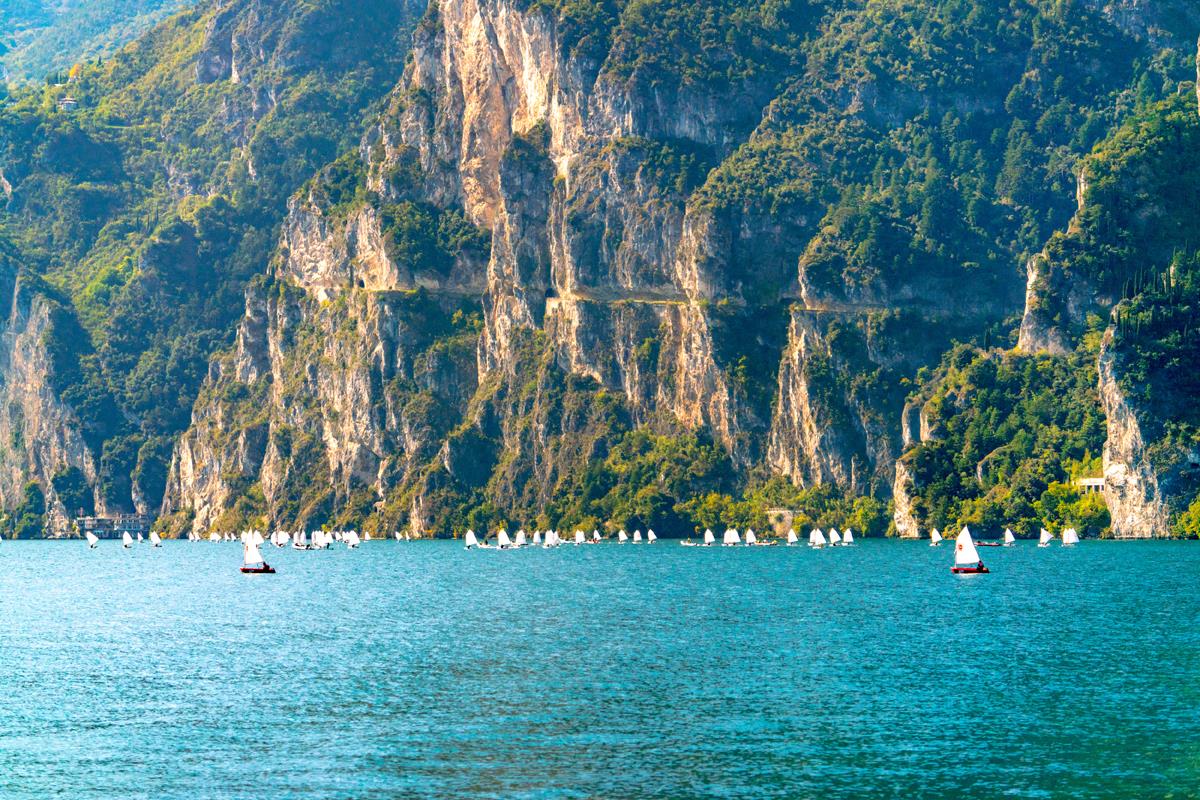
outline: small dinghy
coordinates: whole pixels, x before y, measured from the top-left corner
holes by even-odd
[[[842,538],[836,528],[831,528],[828,534],[829,546],[839,546],[842,542]]]
[[[1068,528],[1063,532],[1062,539],[1062,546],[1072,546],[1079,543],[1079,537],[1076,530],[1073,528]]]
[[[706,529],[704,533],[703,546],[712,546],[716,544],[715,535],[711,529]]]
[[[968,528],[964,527],[957,538],[955,549],[955,562],[951,569],[952,574],[986,574],[990,572],[980,558]]]
[[[744,539],[747,546],[754,546],[758,544],[756,535],[752,529],[748,529],[745,533]]]
[[[479,546],[479,543],[476,535],[473,530],[469,530],[465,533],[464,542],[465,549],[470,550]]]
[[[591,543],[596,544],[601,543],[602,539],[600,534],[598,530],[594,529],[592,532],[592,536]]]
[[[138,531],[137,538],[137,542],[139,543],[143,543],[144,539],[142,533]]]
[[[657,536],[652,529],[648,529],[647,534],[647,543],[652,544],[657,540]]]
[[[842,535],[842,546],[850,546],[854,545],[854,537],[851,529],[847,528]]]
[[[809,541],[809,546],[815,548],[822,548],[827,545],[827,541],[823,532],[819,529],[814,529],[810,532]]]
[[[526,533],[523,529],[519,529],[516,535],[514,546],[518,548],[527,546],[528,542]]]
[[[256,531],[243,535],[243,564],[240,571],[244,574],[275,574],[275,570],[264,560],[259,548],[263,541],[262,536]]]
[[[939,546],[943,539],[943,538],[938,529],[934,528],[930,534],[930,546],[933,547]]]
[[[507,532],[502,529],[497,533],[497,547],[502,550],[513,549],[513,544]]]
[[[623,544],[627,542],[629,538],[627,534],[624,529],[623,529],[618,532],[618,543]]]
[[[125,532],[122,536],[122,542],[124,548],[129,548],[133,545],[134,541],[129,533]]]
[[[306,533],[302,530],[297,532],[292,541],[292,548],[298,550],[307,550],[309,549],[307,537]]]
[[[789,547],[798,543],[798,537],[794,529],[789,529],[786,540]]]
[[[1041,528],[1038,547],[1048,547],[1054,537],[1050,532],[1043,528]]]
[[[151,531],[149,538],[150,542],[153,547],[157,548],[162,546],[162,542],[161,538],[157,532]]]
[[[732,528],[726,530],[723,536],[723,546],[737,546],[742,542],[738,531]]]
[[[95,534],[88,530],[85,535],[88,543],[89,549],[94,549],[98,546],[99,538]]]
[[[356,531],[348,531],[343,537],[343,541],[347,546],[348,549],[357,549],[361,542],[360,538]]]
[[[1015,536],[1011,530],[1011,529],[1006,528],[1003,538],[1003,546],[1013,546],[1016,542]]]
[[[585,544],[585,534],[580,530],[576,530],[574,536],[574,543],[576,546]]]
[[[633,543],[642,543],[643,539],[640,529],[634,532],[632,539]]]

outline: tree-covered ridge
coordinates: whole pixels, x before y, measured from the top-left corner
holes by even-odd
[[[948,355],[914,402],[923,409],[932,436],[909,451],[903,460],[913,477],[914,514],[924,527],[971,522],[987,528],[1032,526],[1041,519],[1103,534],[1108,522],[1098,495],[1082,495],[1069,483],[1077,477],[1101,477],[1099,457],[1105,438],[1097,364],[1106,332],[1105,350],[1113,360],[1117,390],[1132,406],[1152,464],[1172,512],[1169,522],[1174,534],[1198,535],[1200,515],[1200,417],[1195,408],[1200,389],[1200,254],[1200,220],[1195,213],[1200,175],[1200,118],[1191,92],[1143,108],[1100,144],[1082,165],[1085,184],[1083,204],[1068,230],[1053,235],[1042,256],[1050,279],[1044,278],[1031,306],[1035,314],[1057,307],[1060,315],[1044,317],[1068,329],[1067,295],[1050,289],[1084,281],[1087,318],[1071,324],[1073,352],[1061,357],[958,350]]]
[[[7,72],[10,79],[18,81],[37,81],[60,72],[64,75],[75,64],[108,55],[147,30],[157,22],[172,13],[193,4],[196,0],[73,0],[54,2],[47,0],[6,0],[0,11],[0,68]]]
[[[211,2],[169,20],[109,60],[86,66],[68,86],[18,89],[0,105],[0,158],[12,194],[0,217],[0,227],[19,250],[25,275],[37,275],[65,298],[70,325],[55,326],[51,348],[65,354],[56,381],[100,460],[101,483],[111,508],[130,507],[130,480],[139,481],[145,471],[165,472],[174,436],[185,427],[211,355],[228,342],[242,307],[244,282],[264,271],[277,240],[288,197],[321,166],[358,143],[365,108],[394,84],[401,73],[414,14],[403,2],[300,4],[250,2],[230,10]],[[237,82],[232,80],[228,48],[244,48]],[[56,102],[69,92],[80,104],[73,112],[59,110]],[[145,495],[151,509],[161,498],[161,480],[154,480],[159,495]]]

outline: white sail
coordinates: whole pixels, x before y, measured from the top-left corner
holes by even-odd
[[[343,540],[347,547],[351,549],[356,548],[360,545],[361,541],[360,537],[356,531],[349,531],[344,535]]]
[[[601,536],[598,530],[594,529],[592,532],[592,542],[601,542]]]
[[[259,546],[251,537],[244,545],[244,566],[261,566],[265,562],[259,550]]]
[[[968,528],[964,527],[957,538],[955,550],[955,566],[974,566],[982,562]]]
[[[123,547],[127,548],[133,545],[134,542],[131,536],[128,532],[124,532],[122,536]]]
[[[222,540],[221,534],[215,531],[211,531],[209,537],[208,537],[210,542],[218,542]]]
[[[627,542],[629,537],[623,529],[618,532],[618,542],[623,544]]]
[[[369,532],[364,532],[362,535],[362,541],[369,541],[371,540],[371,536]]]
[[[526,533],[523,529],[519,529],[516,535],[515,542],[516,547],[522,547],[528,544]]]
[[[161,538],[157,532],[151,531],[149,539],[153,547],[160,547],[162,543]]]
[[[652,543],[657,540],[657,536],[652,529],[648,529],[647,534],[647,542]]]
[[[757,538],[755,533],[752,529],[748,529],[745,533],[745,545],[753,545],[757,544]]]
[[[576,530],[574,536],[574,543],[577,545],[581,545],[585,543],[585,536],[582,530]]]
[[[794,529],[789,529],[787,536],[787,544],[792,545],[798,543],[798,537]]]
[[[632,539],[634,543],[641,543],[643,540],[642,534],[640,530],[635,530],[634,534]]]
[[[95,548],[99,542],[99,538],[95,534],[88,530],[85,534],[89,547],[90,548]]]
[[[507,532],[502,529],[497,533],[497,542],[500,548],[505,549],[512,547],[512,542]]]
[[[467,550],[478,546],[478,540],[476,535],[473,530],[468,530],[464,537],[464,543]]]
[[[1062,546],[1071,546],[1076,544],[1080,541],[1077,532],[1074,528],[1069,528],[1063,532],[1062,539]]]
[[[809,545],[813,547],[822,547],[826,545],[827,541],[823,532],[819,529],[814,529],[810,532],[809,541]]]
[[[540,530],[535,530],[532,539],[532,544],[536,546],[542,544],[543,539],[542,534]]]
[[[847,528],[843,533],[843,546],[848,546],[854,544],[854,537],[851,529]]]
[[[1044,547],[1048,546],[1053,538],[1052,534],[1044,528],[1040,529],[1039,547]]]
[[[1014,535],[1012,531],[1006,528],[1003,539],[1003,543],[1006,545],[1010,545],[1014,544],[1016,540]]]
[[[836,528],[831,528],[828,535],[829,542],[831,546],[835,546],[841,544],[842,538]]]
[[[137,542],[139,543],[143,543],[144,539],[142,533],[138,531],[137,538]]]
[[[733,546],[741,543],[741,539],[738,530],[730,528],[725,531],[723,539],[723,544],[726,546]]]
[[[711,545],[715,543],[715,535],[711,529],[706,529],[704,533],[704,545]]]
[[[930,540],[931,546],[936,546],[942,541],[943,537],[938,529],[934,528],[930,534]]]

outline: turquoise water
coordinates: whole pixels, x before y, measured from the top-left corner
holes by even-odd
[[[1084,543],[1075,549],[1019,547],[981,551],[994,574],[961,579],[948,574],[951,546],[868,540],[853,548],[683,548],[674,543],[468,553],[452,542],[369,542],[359,551],[300,552],[265,548],[277,576],[241,576],[239,545],[176,542],[124,551],[113,541],[90,553],[80,541],[0,544],[0,798],[231,798],[1014,797],[1200,797],[1200,545],[1184,543]]]

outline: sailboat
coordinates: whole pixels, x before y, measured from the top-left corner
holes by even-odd
[[[502,550],[513,549],[513,544],[508,533],[502,529],[497,533],[497,547]]]
[[[361,540],[357,532],[355,531],[350,531],[343,535],[343,540],[348,549],[355,549],[359,547]]]
[[[752,529],[747,529],[744,536],[745,544],[748,546],[765,546],[769,543],[759,542],[755,533]]]
[[[369,532],[369,531],[363,533],[362,537],[362,541],[366,542],[371,540],[371,536]]]
[[[642,543],[643,539],[640,529],[634,532],[632,539],[633,543]]]
[[[852,546],[854,543],[854,537],[851,529],[847,528],[843,533],[843,537],[842,546]]]
[[[464,537],[464,543],[465,549],[469,550],[478,546],[479,544],[477,537],[473,530],[468,530]]]
[[[703,546],[711,546],[715,544],[715,536],[711,529],[706,529],[704,533],[704,539]]]
[[[647,543],[652,544],[657,540],[657,536],[652,529],[648,529],[647,534]]]
[[[157,532],[151,531],[149,539],[154,548],[161,547],[162,543],[161,538]]]
[[[270,565],[266,563],[259,549],[259,545],[263,542],[262,536],[256,532],[243,535],[243,564],[240,571],[245,574],[275,574],[275,570]]]
[[[1044,528],[1040,529],[1039,547],[1048,547],[1053,538],[1052,534]]]
[[[787,545],[790,546],[794,545],[798,543],[798,537],[794,529],[789,529],[787,536]]]
[[[517,548],[527,546],[528,542],[526,533],[523,529],[519,529],[516,535],[514,546]]]
[[[930,546],[933,547],[939,546],[943,538],[939,530],[935,528],[930,532]]]
[[[737,530],[732,528],[725,531],[723,539],[723,546],[735,546],[741,543],[741,539]]]
[[[828,536],[830,546],[839,546],[842,542],[842,538],[836,528],[830,528]]]
[[[98,546],[99,539],[93,532],[87,531],[85,534],[88,543],[89,549],[94,549]]]
[[[576,530],[574,536],[574,543],[576,546],[585,544],[585,538],[584,533],[580,530]]]
[[[131,536],[128,532],[124,532],[122,536],[123,547],[128,548],[132,546],[134,542]]]
[[[821,548],[827,545],[827,541],[823,532],[819,529],[814,529],[810,532],[809,541],[809,546],[815,548]]]
[[[1016,542],[1015,536],[1011,530],[1006,528],[1003,539],[1003,545],[1007,547],[1015,544]]]
[[[592,543],[601,543],[601,536],[598,530],[594,529],[592,532],[592,540],[591,538]]]
[[[953,574],[985,574],[990,572],[980,558],[968,528],[964,527],[957,538],[955,550],[955,562],[951,569]]]
[[[1074,528],[1068,528],[1063,532],[1062,539],[1062,546],[1072,546],[1078,544],[1079,540],[1078,534]]]
[[[623,544],[627,542],[629,538],[624,529],[623,529],[618,532],[618,543]]]
[[[137,535],[137,542],[139,543],[143,543],[144,539],[142,533],[139,531]]]

